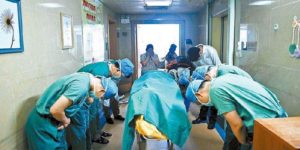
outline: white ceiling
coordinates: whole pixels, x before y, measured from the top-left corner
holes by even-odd
[[[171,6],[166,9],[167,8],[159,9],[146,9],[144,6],[144,0],[100,0],[104,5],[116,12],[120,14],[142,14],[161,13],[193,13],[197,12],[207,4],[207,0],[173,0],[173,2]]]

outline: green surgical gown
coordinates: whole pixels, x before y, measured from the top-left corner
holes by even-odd
[[[105,61],[101,62],[100,62],[89,64],[85,66],[78,70],[78,72],[85,72],[90,73],[95,76],[100,76],[109,77],[110,75],[109,67],[108,62],[103,62]]]
[[[226,74],[234,74],[246,77],[247,78],[252,79],[252,78],[248,73],[241,69],[235,66],[225,65],[219,65],[217,71],[217,77],[219,77]]]
[[[72,149],[77,150],[79,150],[90,149],[90,145],[86,135],[88,131],[86,130],[91,126],[93,127],[98,125],[94,125],[97,121],[95,120],[97,115],[100,108],[100,105],[99,98],[94,97],[94,102],[91,104],[85,104],[76,115],[75,115],[70,119],[75,121],[77,122],[71,125],[70,125],[68,130],[67,131],[67,138],[69,139],[69,143],[72,147]],[[100,62],[89,64],[85,66],[78,70],[78,72],[84,72],[89,73],[95,76],[100,76],[109,77],[110,74],[108,62]],[[96,134],[96,130],[91,130],[92,134]],[[95,123],[93,124],[89,124],[91,123]]]
[[[248,78],[242,76],[231,74],[227,74],[217,78],[211,81],[211,85],[209,94],[213,104],[218,110],[219,115],[236,110],[239,115],[242,119],[244,124],[248,130],[249,133],[253,133],[254,120],[258,118],[273,118],[282,117],[286,116],[286,113],[280,104],[276,96],[268,89],[262,85]]]
[[[47,88],[39,99],[36,105],[30,114],[25,127],[25,132],[30,150],[46,150],[63,149],[67,149],[66,141],[64,135],[64,130],[57,130],[59,123],[51,116],[50,111],[51,106],[63,95],[72,101],[72,105],[65,109],[65,113],[68,118],[73,116],[78,112],[85,102],[88,92],[90,88],[90,78],[88,74],[82,73],[75,73],[70,75],[65,76],[56,81]]]

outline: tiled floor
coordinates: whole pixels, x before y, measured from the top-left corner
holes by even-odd
[[[185,144],[182,148],[175,146],[175,150],[221,150],[222,148],[223,142],[216,131],[217,130],[208,130],[206,124],[201,124],[199,125],[193,125],[192,128],[189,138]],[[107,124],[104,128],[104,131],[107,131],[113,134],[113,136],[109,138],[110,142],[108,145],[93,144],[93,150],[101,150],[99,149],[108,150],[121,150],[123,132],[123,128],[124,126],[123,122],[118,121],[114,121],[116,122],[112,125]],[[147,141],[147,150],[160,150],[167,149],[167,142],[165,141],[155,141],[149,140],[151,141]],[[195,105],[191,105],[191,106],[189,114],[189,119],[191,120],[195,119],[195,117],[198,113],[199,111],[199,107]],[[121,114],[124,116],[126,115],[127,104],[124,104],[120,105]],[[138,150],[138,147],[135,140],[133,147],[134,150]]]

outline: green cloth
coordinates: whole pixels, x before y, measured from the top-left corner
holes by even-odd
[[[209,94],[213,105],[218,109],[218,113],[219,115],[236,110],[239,115],[242,119],[244,124],[248,130],[249,133],[252,133],[253,131],[254,120],[258,118],[271,118],[282,117],[286,116],[286,113],[280,104],[278,99],[272,92],[262,85],[248,78],[241,76],[232,74],[228,74],[217,78],[211,81],[211,85]]]
[[[25,127],[25,132],[30,150],[39,150],[43,149],[47,150],[58,149],[67,149],[64,130],[57,130],[58,124],[59,126],[59,121],[55,120],[51,115],[49,111],[53,104],[63,95],[72,101],[72,105],[65,109],[65,113],[67,117],[73,117],[80,109],[84,104],[89,90],[90,84],[90,79],[87,74],[79,73],[75,73],[70,75],[65,76],[56,81],[51,85],[46,90],[41,96],[32,112],[30,114]],[[70,123],[72,124],[75,123],[74,121]]]
[[[221,77],[220,76],[230,73],[228,74],[234,74],[246,77],[250,79],[252,79],[252,78],[248,73],[241,69],[235,66],[227,65],[219,65],[217,71],[217,77]]]
[[[86,132],[94,132],[89,134],[95,134],[97,130],[88,130],[90,125],[91,126],[97,126],[96,123],[96,117],[100,108],[100,104],[99,99],[100,98],[94,97],[94,102],[91,104],[84,104],[84,105],[77,114],[72,117],[71,120],[76,122],[69,126],[69,128],[67,131],[67,137],[69,140],[70,138],[69,143],[72,147],[72,149],[78,150],[87,149],[91,149],[91,142]],[[79,69],[78,72],[84,72],[89,73],[95,76],[100,76],[109,77],[110,74],[108,62],[100,62],[89,64]]]
[[[134,119],[135,115],[144,115],[144,120],[150,123],[155,126],[158,130],[164,134],[175,144],[182,147],[187,139],[190,133],[191,125],[188,119],[187,113],[185,109],[184,100],[181,94],[181,92],[175,80],[168,73],[161,71],[149,71],[138,79],[134,83],[131,90],[130,95],[126,117],[125,123],[125,127],[123,135],[122,150],[130,150],[134,140],[135,131],[134,126]]]
[[[100,76],[109,77],[110,75],[109,67],[108,63],[110,62],[106,62],[102,61],[104,62],[99,62],[91,64],[89,64],[85,66],[78,70],[78,72],[83,72],[90,73],[95,76]],[[90,116],[89,114],[90,120],[93,120],[96,116],[100,108],[99,105],[99,99],[95,97],[94,96],[94,101],[90,106],[89,110]]]
[[[90,84],[90,78],[88,74],[82,73],[73,73],[73,74],[65,76],[60,79],[56,81],[45,91],[37,102],[36,106],[37,112],[42,115],[48,115],[50,114],[49,110],[52,105],[57,101],[59,97],[63,95],[72,101],[73,105],[69,107],[65,110],[67,117],[71,117],[72,116],[78,111],[80,106],[82,106],[88,93]]]
[[[78,70],[78,72],[85,72],[93,74],[95,76],[100,76],[109,77],[110,75],[109,67],[108,62],[103,62],[105,61],[101,62],[100,62],[89,64],[85,66]]]

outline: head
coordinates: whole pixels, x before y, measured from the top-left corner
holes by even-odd
[[[121,78],[122,74],[121,70],[120,69],[120,65],[119,61],[113,61],[112,63],[111,61],[110,68],[110,75],[114,78]]]
[[[94,95],[99,98],[108,99],[116,95],[116,94],[118,90],[117,86],[116,86],[115,82],[113,82],[110,78],[100,77],[96,77],[91,80],[93,87],[92,85],[92,90]]]
[[[92,77],[90,81],[91,88],[90,89],[90,94],[89,92],[90,97],[95,97],[100,98],[104,96],[105,92],[105,88],[102,84],[101,78],[93,77]]]
[[[189,84],[190,80],[189,81],[190,77],[190,70],[187,68],[180,68],[176,69],[178,70],[178,84],[181,85],[186,86],[186,88]]]
[[[190,39],[186,39],[185,44],[188,45],[193,45],[192,40]]]
[[[169,50],[169,52],[175,52],[175,51],[177,47],[175,44],[171,44]]]
[[[218,67],[216,66],[210,66],[210,67],[207,71],[205,75],[205,80],[209,80],[210,82],[214,77],[215,79],[217,75],[217,71]]]
[[[196,47],[193,47],[189,48],[187,54],[188,54],[188,58],[190,59],[190,61],[194,62],[192,61],[197,61],[199,59],[200,55],[200,48]]]
[[[199,104],[210,106],[211,104],[210,98],[209,97],[210,81],[204,80],[193,80],[189,85],[186,92],[186,96],[189,101],[196,103],[201,103]]]
[[[150,54],[154,53],[153,49],[154,49],[152,44],[148,44],[146,47],[146,52],[148,53],[152,53]]]
[[[199,55],[201,56],[202,55],[204,51],[204,47],[203,44],[197,44],[199,45],[195,46],[199,48]]]
[[[201,66],[196,68],[193,73],[192,75],[192,79],[195,80],[205,80],[206,78],[207,71],[208,72],[210,71],[212,66],[206,65],[205,66]]]
[[[127,78],[131,77],[131,74],[132,76],[134,70],[134,66],[130,59],[126,58],[120,60],[118,60],[119,64],[119,67],[121,71],[123,77]]]

